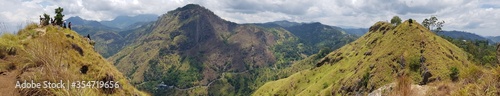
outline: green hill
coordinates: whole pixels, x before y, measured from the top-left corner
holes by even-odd
[[[72,22],[72,30],[74,30],[80,34],[85,36],[90,35],[91,39],[95,41],[96,41],[95,47],[96,51],[106,58],[111,56],[118,52],[123,46],[124,36],[121,35],[127,33],[123,32],[125,33],[117,32],[121,30],[120,29],[106,26],[97,21],[85,20],[77,16],[75,17],[71,17],[65,20],[68,22]]]
[[[16,35],[10,34],[3,34],[0,38],[0,92],[3,95],[54,95],[76,96],[81,95],[148,95],[139,91],[133,86],[129,82],[124,75],[120,72],[110,63],[98,53],[93,48],[89,41],[74,31],[53,26],[40,27],[36,24],[32,24],[21,30]],[[25,79],[28,83],[32,80],[36,83],[43,83],[44,81],[53,82],[58,82],[61,80],[65,82],[88,81],[103,81],[111,84],[111,81],[118,82],[115,86],[120,86],[117,88],[84,88],[66,87],[66,89],[34,88],[15,88],[16,82],[17,81],[23,82]]]
[[[471,55],[417,23],[410,23],[407,21],[397,26],[394,26],[387,22],[378,22],[369,28],[369,32],[355,41],[329,54],[315,65],[317,67],[298,72],[286,78],[266,83],[256,91],[253,95],[350,95],[366,95],[380,88],[382,94],[389,94],[410,95],[408,93],[424,95],[424,93],[438,95],[448,95],[452,94],[459,95],[478,95],[497,94],[500,83],[491,83],[497,80],[499,72],[498,68],[491,70],[473,64]],[[487,91],[477,93],[480,89]],[[396,86],[391,86],[391,83],[396,83]],[[418,84],[427,86],[418,86]]]
[[[279,68],[289,66],[291,61],[301,59],[300,53],[292,51],[297,49],[298,39],[286,30],[278,28],[264,28],[252,25],[242,25],[223,20],[212,12],[198,5],[190,4],[163,15],[155,22],[131,31],[130,35],[125,38],[129,44],[121,51],[109,58],[124,74],[131,78],[132,82],[140,88],[156,94],[211,94],[225,93],[226,94],[251,94],[251,86],[247,86],[253,82],[239,81],[236,80],[246,80],[249,78],[256,78],[254,74],[250,74],[251,69],[268,67]],[[223,90],[208,92],[209,87],[225,88],[234,91],[228,92],[221,91]],[[162,81],[166,86],[171,86],[171,88],[158,88]]]
[[[228,21],[222,19],[209,10],[201,6],[193,4],[183,6],[160,16],[157,21],[142,26],[136,29],[128,31],[129,35],[124,38],[126,46],[121,51],[109,58],[117,67],[122,72],[127,75],[137,87],[157,95],[165,94],[176,95],[182,95],[186,94],[195,95],[249,95],[260,86],[268,81],[280,79],[300,70],[311,68],[315,64],[301,65],[296,65],[296,62],[306,58],[307,60],[300,62],[316,62],[327,54],[320,55],[312,55],[320,50],[312,44],[305,44],[303,39],[281,27],[264,27],[252,24],[238,24]],[[343,41],[331,39],[331,42],[335,42],[337,47],[354,40],[346,35],[339,33],[329,37],[338,37],[342,36],[348,38]],[[320,31],[315,31],[313,35],[319,35]],[[322,52],[327,53],[329,48],[325,48]],[[312,47],[317,48],[312,51]]]

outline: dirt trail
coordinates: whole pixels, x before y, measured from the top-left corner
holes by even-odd
[[[0,95],[5,96],[19,96],[18,90],[15,88],[16,82],[17,81],[16,78],[17,77],[19,73],[18,70],[14,70],[9,72],[5,71],[0,72]]]
[[[36,28],[35,31],[37,31],[40,36],[42,36],[46,34],[46,28]]]

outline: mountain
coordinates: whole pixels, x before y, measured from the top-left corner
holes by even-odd
[[[496,43],[499,43],[500,41],[500,36],[487,36],[489,37],[485,37],[492,41]]]
[[[74,16],[76,17],[71,17],[65,20],[67,24],[68,23],[70,22],[72,23],[72,27],[75,27],[83,25],[95,28],[97,29],[97,28],[101,29],[105,29],[118,30],[117,28],[111,27],[104,25],[97,21],[89,20],[85,20],[78,16]]]
[[[123,42],[122,44],[123,39],[124,39],[122,35],[120,35],[120,29],[112,27],[109,27],[100,23],[100,22],[89,20],[85,20],[77,16],[78,17],[71,17],[67,19],[66,18],[66,22],[71,22],[72,24],[72,30],[74,30],[80,34],[85,36],[90,35],[91,39],[95,41],[96,41],[95,47],[97,52],[101,54],[106,58],[117,53],[123,46]]]
[[[411,95],[472,95],[476,93],[469,93],[482,90],[478,95],[495,94],[499,88],[494,86],[500,85],[494,78],[500,77],[500,68],[489,69],[476,65],[472,62],[470,54],[466,52],[417,23],[410,23],[406,21],[396,27],[388,22],[378,22],[369,28],[369,32],[355,41],[332,52],[315,64],[316,68],[307,69],[296,73],[286,78],[266,83],[257,90],[253,95],[360,95],[372,95],[376,94],[381,95]]]
[[[358,36],[362,36],[368,32],[368,28],[342,28],[344,29],[346,33],[351,34]]]
[[[301,58],[298,53],[294,53],[280,52],[285,50],[274,50],[276,46],[297,48],[295,44],[288,44],[297,42],[297,38],[287,31],[283,29],[275,28],[264,28],[252,25],[241,25],[221,19],[212,12],[205,8],[194,4],[190,4],[169,12],[163,15],[155,22],[131,31],[125,40],[129,43],[125,48],[116,54],[109,58],[123,72],[140,88],[158,95],[168,93],[173,95],[188,94],[250,94],[250,90],[248,85],[239,85],[250,83],[236,80],[246,80],[244,78],[254,78],[249,70],[253,68],[279,66],[274,63],[281,62],[284,66],[290,61],[278,61],[277,57],[284,60]],[[210,89],[219,89],[223,88],[234,91],[229,92],[221,90],[217,91],[207,91]],[[163,85],[171,87],[163,88],[157,88],[156,86]]]
[[[342,28],[334,26],[325,25],[318,22],[306,23],[301,23],[286,21],[273,21],[275,22],[262,23],[258,23],[254,24],[256,25],[268,28],[279,27],[283,28],[290,32],[299,38],[301,43],[302,43],[307,46],[312,46],[312,47],[304,49],[306,54],[310,55],[311,54],[317,53],[321,48],[336,49],[337,49],[353,41],[358,37],[350,34],[346,34]]]
[[[100,23],[104,24],[104,25],[121,29],[126,29],[131,25],[140,22],[147,22],[156,21],[158,17],[158,15],[152,14],[138,14],[140,15],[132,16],[118,16],[114,19],[110,21],[101,21]]]
[[[327,53],[335,48],[327,48],[323,50],[315,49],[315,52],[310,50],[317,47],[305,42],[312,38],[303,38],[289,31],[285,28],[279,26],[275,27],[266,27],[253,24],[238,24],[228,21],[222,19],[209,10],[201,6],[194,4],[190,4],[176,9],[160,16],[157,21],[143,25],[139,28],[127,31],[129,34],[124,37],[124,44],[127,44],[122,50],[108,59],[114,62],[115,66],[130,78],[133,83],[140,89],[145,90],[156,95],[166,94],[177,95],[249,95],[260,86],[268,81],[275,80],[286,77],[292,73],[303,69],[312,68],[313,64],[303,65],[297,65],[296,61],[306,59],[304,62],[317,62],[320,58],[327,54],[314,54],[314,52],[323,53]],[[331,27],[323,26],[316,24],[310,26],[317,26],[308,34],[304,31],[296,31],[299,32],[304,32],[305,35],[315,35],[328,40],[323,40],[334,43],[323,43],[324,47],[330,44],[340,47],[342,43],[345,44],[355,39],[347,39],[343,41],[338,41],[331,38],[339,36],[349,36]],[[324,41],[315,39],[314,44]],[[329,34],[322,37],[320,33]],[[310,25],[305,23],[303,26]]]
[[[474,41],[479,40],[484,40],[489,41],[492,45],[494,41],[492,41],[486,38],[473,33],[462,31],[441,31],[443,32],[438,32],[437,34],[442,36],[446,36],[459,39],[464,40]]]
[[[40,27],[36,24],[31,24],[17,33],[17,35],[9,34],[3,34],[0,38],[0,94],[15,96],[20,95],[24,96],[53,95],[67,95],[71,96],[80,95],[149,95],[139,91],[132,85],[129,82],[124,75],[120,72],[108,61],[94,50],[93,47],[88,40],[74,31],[50,25],[44,27]],[[56,83],[64,83],[65,88],[42,88],[47,86],[48,82]],[[29,83],[27,86],[36,86],[31,84],[40,84],[40,88],[15,88],[17,83],[22,87],[23,82]],[[92,83],[89,81],[103,81],[101,86],[114,86],[114,88],[96,87],[96,85],[101,83]],[[86,88],[77,88],[79,84],[85,85]],[[71,82],[75,82],[76,86],[70,86]]]
[[[290,27],[300,25],[304,23],[291,22],[286,20],[281,20],[283,21],[278,21],[270,22],[262,24],[263,25],[275,25],[283,27]]]

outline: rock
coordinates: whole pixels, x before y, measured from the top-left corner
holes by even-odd
[[[426,59],[424,56],[421,56],[420,61],[422,63],[420,64],[425,63]]]
[[[367,51],[369,52],[365,52],[364,55],[369,56],[367,55],[372,55],[372,51]]]
[[[423,78],[421,82],[420,81],[419,85],[425,85],[431,81],[432,80],[429,80],[431,76],[432,78],[432,74],[430,73],[431,72],[426,69],[424,69],[424,70],[421,75],[422,75],[422,79]]]
[[[330,58],[328,57],[326,57],[322,59],[316,64],[316,67],[319,67],[323,65],[329,61],[330,61]]]
[[[71,43],[72,48],[76,51],[82,56],[84,56],[84,54],[83,49],[79,46],[77,44],[73,43],[72,45]]]
[[[405,68],[405,60],[403,55],[401,55],[399,63],[401,67],[401,68]]]

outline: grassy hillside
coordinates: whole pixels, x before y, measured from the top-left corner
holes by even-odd
[[[118,71],[115,67],[99,54],[94,49],[88,40],[74,31],[53,26],[39,27],[35,24],[31,24],[24,29],[20,30],[17,35],[9,34],[3,34],[0,38],[0,74],[1,72],[0,79],[1,85],[0,92],[4,95],[65,95],[67,96],[90,95],[148,95],[139,91],[133,86],[129,82],[124,75]],[[49,89],[43,88],[39,89],[19,88],[14,88],[16,81],[24,81],[24,80],[42,83],[43,81],[56,82],[60,80],[72,82],[79,81],[111,81],[118,82],[119,88],[85,88]]]
[[[308,59],[300,62],[316,62],[330,52],[326,47],[321,53],[321,55],[311,55],[319,50],[309,52],[313,46],[305,44],[303,40],[285,29],[281,27],[274,27],[270,28],[259,26],[252,24],[238,24],[228,21],[222,19],[209,10],[198,5],[191,4],[178,8],[163,15],[155,22],[147,24],[136,29],[128,31],[129,35],[125,36],[125,41],[128,45],[121,51],[109,58],[126,76],[130,77],[132,82],[140,89],[159,95],[165,94],[174,95],[249,95],[260,86],[268,81],[275,80],[286,77],[292,73],[305,69],[310,68],[315,64],[299,65],[305,63],[297,63],[297,60]],[[348,42],[339,40],[337,46],[342,46]],[[313,34],[315,35],[323,31],[318,31]],[[339,33],[334,35],[347,36]],[[338,40],[331,40],[332,43]]]
[[[361,37],[357,40],[331,53],[316,64],[317,67],[298,72],[286,78],[275,81],[269,82],[258,89],[253,95],[354,95],[356,94],[365,95],[379,88],[390,86],[391,83],[396,83],[395,90],[391,87],[389,91],[382,91],[382,94],[403,94],[418,93],[440,95],[479,95],[498,94],[499,83],[491,83],[498,80],[499,69],[489,69],[473,64],[471,55],[444,39],[436,35],[417,23],[410,23],[407,21],[397,26],[394,26],[387,22],[378,22],[371,27],[368,33]],[[420,89],[410,88],[417,84],[424,85],[428,85],[423,87],[417,85],[417,88],[423,88],[426,90]],[[483,92],[478,90],[486,90]]]

